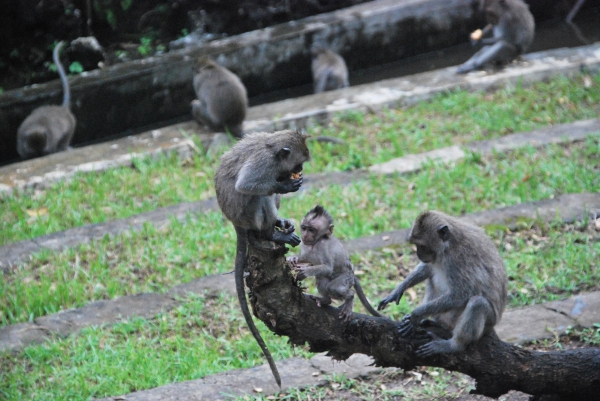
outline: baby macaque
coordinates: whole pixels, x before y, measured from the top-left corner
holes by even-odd
[[[496,64],[506,64],[525,52],[531,44],[534,37],[535,21],[527,5],[521,0],[481,0],[481,7],[485,12],[488,24],[483,30],[479,29],[470,34],[470,39],[473,44],[481,43],[486,45],[455,71],[460,74],[483,68],[487,65]]]
[[[353,268],[348,253],[339,239],[333,236],[334,223],[332,217],[322,206],[318,205],[308,212],[301,222],[302,240],[299,256],[287,258],[297,274],[297,279],[302,280],[309,276],[314,276],[316,280],[316,286],[321,297],[310,294],[310,298],[314,299],[319,307],[330,305],[333,299],[344,301],[340,308],[339,318],[345,321],[351,320],[354,298],[353,286],[361,302],[372,315],[380,317],[382,316],[371,306],[366,298],[358,280],[354,275]]]

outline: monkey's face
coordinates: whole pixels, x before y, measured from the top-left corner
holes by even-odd
[[[330,237],[332,233],[333,226],[329,227],[323,218],[317,217],[307,218],[303,219],[301,223],[302,237],[302,243],[308,246],[313,246],[322,239],[326,239]]]
[[[424,263],[434,263],[437,255],[433,249],[427,246],[421,245],[417,245],[417,255],[420,261]]]

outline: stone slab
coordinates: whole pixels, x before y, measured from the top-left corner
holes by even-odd
[[[520,309],[514,309],[505,312],[500,322],[496,327],[496,331],[501,340],[511,343],[520,344],[527,343],[536,340],[550,338],[557,334],[563,334],[568,327],[577,324],[574,320],[562,314],[552,311],[542,304],[527,307]]]
[[[600,133],[600,119],[590,119],[565,124],[561,124],[538,130],[522,133],[518,133],[490,140],[473,142],[465,145],[465,148],[478,153],[489,154],[495,151],[502,152],[530,146],[538,147],[556,143],[572,142],[582,140],[591,134],[596,133]]]
[[[264,364],[250,369],[239,369],[213,375],[207,376],[205,378],[166,385],[154,389],[135,392],[124,396],[104,398],[100,401],[122,400],[133,401],[174,401],[184,400],[191,401],[226,400],[245,395],[272,394],[279,390],[273,378],[268,365]],[[300,388],[320,383],[320,375],[314,376],[315,368],[306,360],[299,358],[293,358],[276,362],[282,379],[282,391],[291,388]]]
[[[182,158],[189,157],[197,146],[184,133],[200,131],[196,122],[187,122],[133,136],[130,136],[112,141],[88,146],[16,163],[0,167],[0,194],[9,193],[15,189],[48,187],[57,181],[72,178],[76,173],[96,172],[103,171],[117,167],[132,166],[135,158],[153,156],[175,152]],[[212,134],[201,132],[197,134],[203,143],[209,144]]]
[[[77,227],[28,240],[0,246],[0,268],[7,271],[18,262],[26,259],[34,253],[39,252],[44,249],[59,251],[100,239],[107,235],[114,236],[125,232],[141,230],[145,223],[149,223],[158,226],[169,224],[171,218],[184,222],[189,214],[200,213],[218,209],[216,198],[212,198],[203,201],[182,203],[157,209],[125,218],[106,222]]]
[[[226,293],[232,295],[236,294],[234,273],[229,274],[218,274],[206,276],[196,279],[188,283],[176,286],[167,293],[171,296],[185,297],[188,293],[199,294],[203,294],[210,297],[218,296],[221,293]]]
[[[465,157],[465,153],[458,145],[444,148],[437,149],[419,154],[410,155],[394,159],[384,163],[372,166],[368,170],[373,173],[380,174],[405,173],[418,171],[422,166],[433,161],[438,162],[447,163],[459,160]]]
[[[375,360],[368,355],[360,354],[354,354],[344,361],[336,361],[324,354],[318,354],[311,358],[310,361],[311,365],[323,374],[341,376],[352,379],[362,377],[366,377],[372,374],[381,372],[384,368],[373,366]]]
[[[146,293],[128,296],[124,296],[111,300],[93,302],[81,308],[67,310],[51,315],[40,317],[34,320],[36,324],[54,333],[65,336],[78,331],[85,327],[109,324],[128,319],[135,316],[146,318],[153,317],[162,311],[166,311],[172,308],[178,304],[173,298],[165,295],[152,293]]]
[[[543,305],[548,309],[560,313],[574,320],[579,325],[583,327],[591,327],[595,324],[600,324],[600,292],[593,292],[581,294],[566,300],[549,302]]]
[[[578,220],[595,212],[600,214],[600,194],[592,193],[583,193],[581,194],[564,194],[552,199],[547,199],[539,201],[520,204],[492,210],[485,211],[463,216],[460,218],[478,226],[495,225],[505,225],[512,228],[521,220],[533,220],[540,219],[546,222],[559,220],[567,223]],[[362,252],[367,250],[378,249],[387,246],[405,244],[409,229],[401,229],[343,242],[350,252]]]
[[[0,350],[17,351],[28,345],[36,343],[40,343],[50,338],[51,335],[48,329],[33,323],[20,323],[1,327],[0,328]]]

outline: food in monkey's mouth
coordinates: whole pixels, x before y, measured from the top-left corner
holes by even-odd
[[[482,35],[482,31],[481,29],[477,29],[471,33],[471,39],[476,41],[481,39]]]
[[[296,173],[291,173],[291,177],[289,177],[293,180],[299,179],[301,177],[302,173],[300,172]]]

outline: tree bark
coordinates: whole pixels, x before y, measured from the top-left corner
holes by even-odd
[[[344,360],[354,353],[362,353],[372,356],[379,367],[397,367],[408,370],[421,365],[438,367],[467,374],[476,380],[476,388],[471,392],[495,398],[513,389],[532,395],[534,400],[600,400],[600,348],[591,348],[551,352],[530,351],[501,341],[494,332],[487,335],[461,353],[424,358],[418,358],[413,351],[428,340],[421,338],[403,338],[398,333],[399,322],[383,317],[379,318],[355,313],[349,323],[342,322],[338,317],[338,309],[334,307],[318,307],[314,301],[304,294],[285,259],[286,248],[271,242],[249,238],[248,255],[249,275],[245,281],[250,290],[250,303],[256,317],[261,320],[276,334],[289,337],[292,344],[301,345],[308,343],[312,352],[327,352],[335,359]],[[448,338],[451,334],[443,330],[439,333]]]

